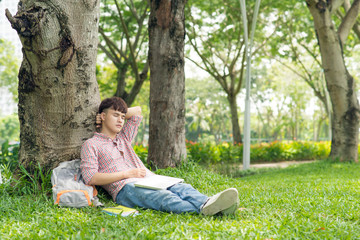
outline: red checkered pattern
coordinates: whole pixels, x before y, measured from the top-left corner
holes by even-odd
[[[140,124],[143,116],[134,116],[128,119],[120,133],[119,132],[114,140],[103,134],[99,133],[95,133],[93,137],[87,140],[83,145],[81,149],[81,172],[86,184],[91,180],[95,173],[99,172],[104,173],[108,173],[124,171],[135,168],[145,168],[145,167],[132,148],[131,143],[137,133],[139,124]],[[113,198],[115,200],[118,193],[126,183],[132,182],[137,180],[137,178],[129,178],[102,186]],[[149,169],[147,174],[152,174]]]

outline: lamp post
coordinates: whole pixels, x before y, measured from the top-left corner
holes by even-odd
[[[243,21],[244,33],[246,57],[246,80],[245,84],[246,92],[245,102],[244,125],[244,133],[243,156],[243,169],[245,170],[249,169],[250,165],[250,108],[250,97],[251,75],[251,63],[252,47],[257,17],[261,0],[257,0],[255,6],[254,14],[252,24],[250,39],[250,43],[249,45],[247,22],[246,9],[246,5],[245,0],[240,0],[241,12],[242,17]]]

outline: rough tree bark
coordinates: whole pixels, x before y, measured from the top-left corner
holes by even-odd
[[[321,57],[327,85],[333,108],[332,119],[332,140],[330,157],[334,159],[358,161],[358,146],[359,124],[359,103],[356,95],[354,78],[350,75],[345,65],[342,47],[355,21],[359,13],[359,0],[353,1],[352,11],[348,11],[347,17],[345,17],[337,31],[332,20],[332,15],[344,1],[338,0],[334,1],[318,0],[306,0],[308,7],[313,17],[315,29],[317,34],[320,47]]]
[[[18,33],[23,46],[23,60],[19,72],[19,98],[18,111],[20,123],[20,162],[30,170],[39,163],[46,169],[53,168],[60,162],[73,159],[79,157],[80,147],[84,140],[91,136],[94,130],[94,118],[100,99],[95,73],[98,37],[99,0],[83,0],[79,1],[67,0],[20,0],[18,10],[14,17],[6,10],[6,15],[12,26]]]
[[[164,168],[169,166],[174,167],[184,159],[186,159],[185,134],[185,88],[184,65],[184,46],[185,30],[184,9],[186,0],[150,0],[150,7],[151,10],[149,24],[149,54],[150,76],[150,112],[149,145],[148,162],[160,168]]]

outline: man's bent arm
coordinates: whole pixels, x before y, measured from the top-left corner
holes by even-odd
[[[141,107],[139,106],[135,106],[137,107],[132,107],[128,108],[128,110],[126,114],[125,118],[128,119],[133,116],[140,116],[141,114]]]
[[[135,106],[137,107],[132,107],[128,108],[128,110],[125,116],[125,119],[128,119],[132,117],[133,116],[141,116],[142,110],[141,112],[141,107],[139,106]],[[101,117],[100,113],[97,113],[96,118],[96,127],[99,128],[101,127]]]
[[[141,178],[146,176],[146,169],[142,168],[136,168],[125,171],[110,173],[101,173],[99,172],[95,173],[88,184],[91,185],[105,185],[128,178]]]

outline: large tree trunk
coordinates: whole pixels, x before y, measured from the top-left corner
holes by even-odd
[[[180,163],[182,159],[186,159],[185,134],[185,88],[184,65],[184,43],[185,33],[184,8],[186,0],[161,0],[159,1],[151,0],[151,10],[149,24],[149,54],[150,76],[150,112],[149,145],[148,162],[153,165],[162,168],[170,166],[173,167]]]
[[[80,157],[80,148],[84,140],[90,137],[95,129],[94,124],[95,115],[100,99],[95,73],[98,37],[99,0],[91,0],[76,1],[70,0],[20,0],[18,12],[14,17],[7,10],[7,16],[13,27],[18,33],[23,46],[23,61],[19,71],[19,100],[18,111],[20,123],[20,162],[28,168],[35,166],[39,163],[46,168],[53,168],[60,162]]]
[[[227,97],[229,102],[231,113],[232,128],[233,138],[233,143],[235,144],[242,143],[241,133],[240,129],[238,113],[237,107],[236,96],[237,95],[233,96],[228,95],[228,97]]]
[[[359,123],[359,105],[355,90],[355,82],[353,78],[349,73],[345,65],[340,38],[333,23],[331,16],[331,2],[322,0],[318,1],[314,0],[313,1],[307,0],[308,7],[314,19],[314,23],[320,47],[322,62],[322,66],[324,70],[325,77],[333,108],[332,121],[332,140],[330,157],[335,159],[344,160],[349,160],[358,161],[358,145]]]

